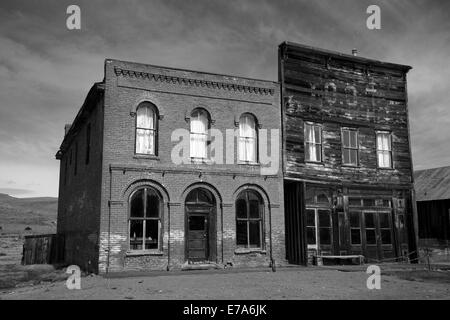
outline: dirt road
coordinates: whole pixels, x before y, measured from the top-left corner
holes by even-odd
[[[450,299],[450,273],[443,274],[443,280],[435,279],[431,281],[409,277],[409,281],[394,275],[382,274],[380,290],[370,290],[365,286],[368,276],[364,271],[346,270],[346,272],[331,269],[313,268],[296,268],[294,269],[280,269],[275,273],[265,270],[238,272],[223,272],[225,271],[195,273],[189,272],[120,278],[104,278],[100,276],[91,276],[83,277],[81,281],[81,290],[68,290],[62,281],[51,283],[12,289],[0,293],[0,299],[179,299]]]

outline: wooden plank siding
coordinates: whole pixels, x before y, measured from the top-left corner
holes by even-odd
[[[331,254],[362,254],[371,256],[372,260],[395,257],[405,254],[405,248],[411,252],[415,249],[414,215],[412,206],[413,184],[407,103],[407,82],[406,75],[410,67],[357,57],[285,42],[279,46],[279,79],[281,86],[283,153],[283,170],[285,181],[297,182],[306,188],[305,192],[320,185],[330,188],[331,199],[332,235],[333,241]],[[364,234],[362,238],[363,243],[359,247],[350,245],[349,207],[348,202],[349,197],[362,199],[372,198],[377,200],[388,199],[391,207],[383,208],[359,208],[363,223],[367,211],[389,213],[389,225],[391,229],[392,246],[385,245],[377,238],[378,254],[369,251]],[[322,161],[315,163],[305,161],[305,122],[310,122],[320,125],[322,130]],[[358,132],[358,162],[355,167],[343,164],[342,128],[349,128]],[[376,137],[376,131],[387,131],[391,133],[392,141],[392,168],[378,168]],[[286,211],[287,228],[296,228],[288,225],[290,221],[298,221],[289,214],[303,215],[309,204],[301,203],[297,212],[293,212],[295,202],[301,201],[301,196],[297,200],[291,193],[297,188],[290,185]],[[305,262],[309,257],[297,258],[298,252],[287,260]],[[286,234],[287,243],[295,243],[295,239],[288,239],[298,231]],[[383,218],[376,213],[377,229],[381,231],[380,222]],[[299,245],[300,254],[304,254],[305,243]],[[398,232],[408,232],[408,236],[404,236]],[[397,229],[400,224],[402,230]],[[306,242],[304,237],[299,238]],[[288,249],[288,254],[293,251]],[[405,218],[403,222],[398,220]]]

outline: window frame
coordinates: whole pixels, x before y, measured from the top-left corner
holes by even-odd
[[[380,169],[386,169],[384,170],[394,169],[393,160],[393,144],[392,133],[391,131],[381,130],[377,130],[376,132],[375,130],[376,138],[375,136],[376,144],[376,154],[377,168]],[[387,134],[389,140],[390,150],[383,150],[379,149],[378,138],[379,133],[380,134]],[[379,159],[378,154],[379,156],[379,152],[382,152],[383,154],[387,152],[389,154],[390,160],[389,167],[384,167],[380,166]]]
[[[304,133],[304,162],[307,163],[313,163],[322,164],[323,162],[323,126],[322,124],[308,121],[304,121]],[[309,144],[314,144],[317,149],[317,146],[320,146],[320,151],[319,153],[320,157],[320,161],[306,159],[306,151],[308,147]],[[320,143],[307,141],[307,133],[306,135],[307,130],[307,126],[311,126],[313,128],[318,126],[319,130]]]
[[[237,150],[238,156],[238,163],[247,164],[258,164],[259,162],[259,137],[258,122],[256,116],[250,113],[244,113],[240,116],[239,120],[239,124],[238,129],[239,130],[238,137],[238,146]],[[243,140],[244,138],[246,142],[251,139],[254,141],[254,160],[245,160],[241,159],[240,148],[242,138]],[[254,132],[255,136],[253,137],[245,137],[241,135],[241,122],[244,117],[247,117],[252,119],[254,123]]]
[[[251,190],[244,190],[240,192],[235,201],[235,209],[236,247],[241,249],[264,250],[265,246],[265,242],[264,219],[264,203],[262,198],[258,192],[250,189]],[[259,238],[260,246],[251,246],[250,241],[250,221],[259,221]],[[250,218],[250,202],[248,197],[249,193],[253,193],[258,198],[259,202],[258,206],[259,218]],[[246,245],[238,244],[238,231],[237,229],[238,221],[246,221],[246,231],[247,241]],[[245,195],[246,210],[247,216],[246,218],[238,218],[237,209],[237,201],[241,199]]]
[[[135,139],[134,154],[137,156],[158,157],[158,153],[159,119],[159,112],[157,107],[153,103],[146,101],[139,103],[136,109],[135,114],[135,131],[134,129]],[[148,131],[153,132],[153,137],[154,153],[141,153],[137,152],[137,134],[138,130],[144,130]],[[140,108],[148,108],[152,111],[154,116],[153,119],[153,129],[149,128],[138,127],[138,113]]]
[[[131,193],[129,197],[128,206],[128,235],[127,233],[128,241],[128,252],[135,253],[146,252],[150,252],[161,253],[163,249],[163,200],[161,196],[158,191],[154,188],[150,186],[143,186],[138,188]],[[158,247],[153,249],[146,249],[145,246],[146,236],[145,238],[146,230],[146,220],[158,220]],[[142,238],[142,249],[132,249],[131,244],[131,220],[138,221],[143,221],[142,228],[143,235]],[[141,190],[144,190],[143,197],[143,217],[131,217],[131,205],[134,195]],[[158,217],[146,217],[147,204],[147,200],[148,190],[152,190],[153,194],[157,196],[159,202],[158,209]]]
[[[360,165],[359,144],[359,130],[356,128],[346,127],[342,127],[341,130],[341,141],[342,145],[341,149],[342,157],[342,164],[343,166],[352,167],[359,167]],[[352,133],[352,132],[356,134],[356,147],[346,146],[345,145],[344,132],[348,131],[346,132]],[[345,150],[356,151],[356,164],[349,162],[351,163],[346,163],[345,160],[344,154]],[[351,142],[350,134],[349,136],[349,145],[351,145],[350,140]]]
[[[332,212],[331,208],[315,205],[317,206],[307,206],[305,209],[305,215],[307,211],[313,211],[314,215],[314,219],[315,225],[311,226],[306,223],[306,229],[311,228],[315,228],[315,244],[309,244],[307,241],[307,249],[312,249],[319,250],[322,246],[329,247],[334,247],[333,230],[333,221]],[[320,233],[321,229],[328,229],[330,236],[330,244],[323,244],[320,239]],[[330,222],[329,226],[321,226],[319,220],[320,220],[319,215],[319,211],[326,211],[328,215],[329,222]]]

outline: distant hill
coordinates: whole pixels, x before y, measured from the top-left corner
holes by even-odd
[[[56,230],[57,204],[58,199],[50,197],[22,198],[17,198],[4,194],[0,194],[0,234],[19,234],[42,233],[54,233]],[[29,232],[24,230],[28,227],[32,229]]]

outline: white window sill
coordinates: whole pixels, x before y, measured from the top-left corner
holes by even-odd
[[[239,160],[238,163],[240,165],[256,166],[260,166],[260,163],[254,162],[250,162],[250,161],[248,162]]]
[[[145,154],[135,154],[133,157],[133,158],[138,159],[145,159],[156,160],[160,160],[160,158],[159,157],[155,155]]]
[[[158,250],[131,250],[126,252],[126,256],[162,256],[163,254],[163,252]]]

